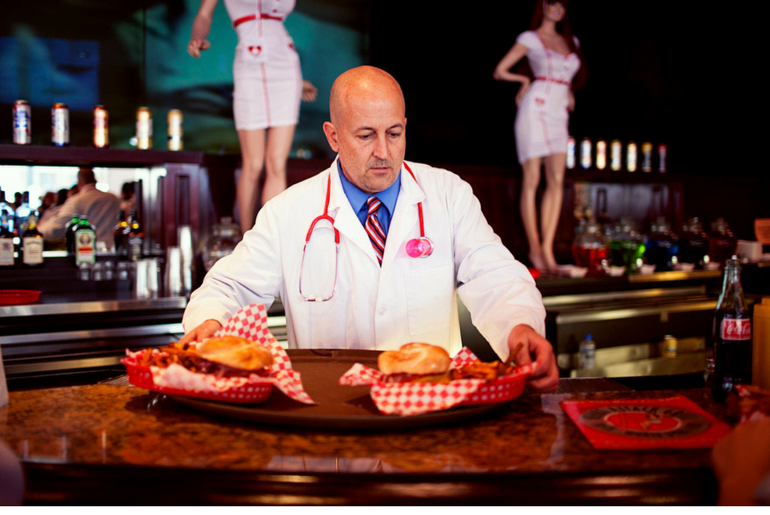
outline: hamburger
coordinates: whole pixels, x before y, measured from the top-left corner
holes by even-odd
[[[156,366],[165,368],[175,362],[193,372],[216,375],[223,377],[248,377],[252,374],[267,375],[267,370],[273,363],[273,358],[270,349],[255,342],[235,336],[228,335],[220,337],[213,337],[203,341],[194,346],[186,344],[173,343],[166,347],[160,348],[158,352],[146,351],[138,364],[148,366]]]
[[[514,357],[523,346],[519,344],[506,362],[495,361],[486,363],[477,360],[469,364],[450,369],[451,359],[444,348],[425,343],[408,343],[401,346],[398,350],[382,352],[378,358],[378,366],[385,383],[412,382],[441,383],[447,383],[454,380],[469,379],[477,379],[492,381],[512,372],[515,366]]]
[[[378,367],[383,376],[383,381],[387,383],[410,382],[444,383],[450,381],[449,369],[451,362],[449,355],[443,348],[430,344],[413,342],[402,345],[398,350],[384,351],[378,356]]]

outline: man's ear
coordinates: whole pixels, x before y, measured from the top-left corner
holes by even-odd
[[[327,121],[323,125],[323,129],[326,136],[328,142],[331,148],[335,152],[339,152],[339,145],[337,140],[338,134],[336,127],[332,123]]]

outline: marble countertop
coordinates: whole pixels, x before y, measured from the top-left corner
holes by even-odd
[[[673,391],[633,391],[619,384],[616,391],[590,391],[591,379],[570,379],[570,393],[539,395],[526,393],[508,405],[474,419],[433,427],[385,431],[327,430],[274,426],[210,415],[185,406],[164,395],[128,385],[102,384],[10,392],[10,404],[0,409],[0,436],[21,460],[28,478],[27,500],[31,504],[67,502],[121,504],[207,503],[327,504],[394,503],[479,503],[479,499],[516,504],[635,503],[714,503],[716,494],[710,470],[709,450],[596,451],[560,407],[560,400],[582,398],[648,397],[681,393],[723,420],[723,408],[711,403],[708,391],[700,389]],[[141,497],[132,497],[129,485],[151,482],[167,485],[159,491],[148,486]],[[326,485],[326,495],[315,490],[322,478]],[[186,487],[168,479],[187,476]],[[431,486],[422,493],[413,490],[420,484]]]

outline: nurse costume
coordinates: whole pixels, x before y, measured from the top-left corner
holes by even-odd
[[[547,48],[535,31],[527,31],[519,35],[516,41],[528,48],[527,57],[535,77],[520,103],[518,107],[514,127],[519,162],[523,163],[530,159],[560,153],[566,153],[568,136],[568,107],[570,86],[572,79],[580,67],[580,59],[574,52],[567,55],[563,55]]]
[[[282,21],[292,12],[296,0],[223,0],[238,37],[233,67],[234,88],[233,105],[235,125],[237,130],[256,130],[271,127],[297,125],[302,88],[302,79],[299,59],[293,41]]]

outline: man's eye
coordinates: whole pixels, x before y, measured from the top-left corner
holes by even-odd
[[[401,136],[401,132],[391,132],[390,134],[391,138],[393,138],[395,139],[400,137]]]

